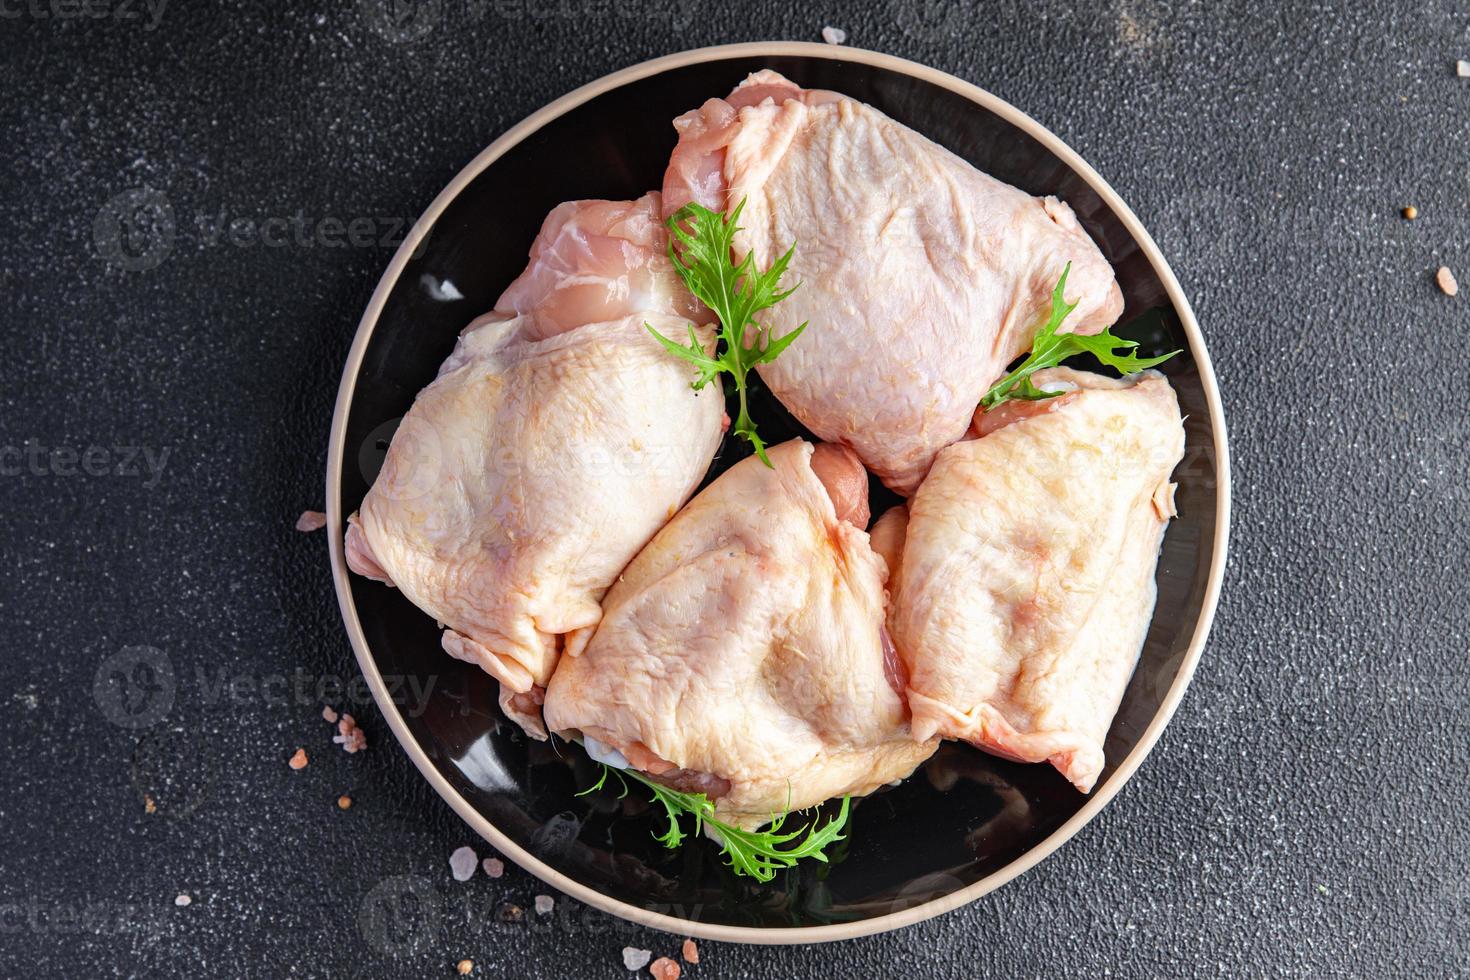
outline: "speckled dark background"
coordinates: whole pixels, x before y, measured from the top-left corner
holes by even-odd
[[[678,941],[561,900],[551,918],[504,921],[544,888],[523,872],[453,883],[446,857],[474,838],[411,767],[362,691],[333,598],[324,537],[291,529],[301,509],[320,506],[328,425],[340,369],[358,318],[406,222],[487,142],[546,101],[615,68],[683,48],[736,40],[817,38],[824,23],[845,28],[851,43],[924,61],[996,92],[1059,133],[1111,181],[1154,233],[1195,304],[1224,388],[1235,454],[1235,534],[1223,605],[1193,687],[1152,757],[1104,814],[1044,864],[976,905],[894,934],[812,949],[704,946],[694,977],[1446,976],[1470,973],[1470,825],[1464,788],[1470,744],[1465,531],[1470,424],[1462,393],[1467,297],[1444,297],[1431,280],[1441,262],[1470,275],[1470,79],[1455,78],[1454,59],[1470,55],[1470,14],[1451,5],[1102,2],[730,4],[713,0],[419,0],[389,34],[373,0],[314,9],[303,3],[169,4],[8,0],[0,4],[0,529],[0,713],[0,972],[7,976],[448,976],[461,956],[476,960],[478,976],[620,977],[623,945],[673,953]],[[157,253],[115,236],[132,190],[171,210],[173,233]],[[372,746],[351,757],[330,745],[321,696],[356,705]],[[418,876],[419,908],[393,907],[385,940],[383,902],[401,900],[406,876]],[[138,684],[124,705],[100,678],[122,667]],[[273,245],[228,224],[237,219],[272,228]],[[298,774],[285,761],[299,744],[313,761]]]

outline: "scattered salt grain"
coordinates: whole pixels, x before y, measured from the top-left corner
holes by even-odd
[[[462,882],[469,880],[473,875],[478,859],[474,850],[467,845],[455,850],[448,859],[454,880]]]
[[[350,754],[355,753],[368,747],[366,737],[351,715],[343,714],[338,722],[338,735],[333,737],[333,742],[342,745],[343,749]]]
[[[1456,61],[1456,73],[1458,77],[1470,77],[1470,62],[1461,59]]]
[[[322,712],[322,716],[325,721],[329,723],[336,723],[339,718],[338,714],[331,706],[323,706]]]
[[[503,861],[497,858],[484,858],[483,865],[484,874],[493,879],[497,879],[503,876],[505,870],[505,866]]]
[[[452,281],[445,279],[441,281],[426,272],[421,278],[421,282],[429,296],[435,300],[443,302],[462,300],[464,296]]]
[[[326,526],[327,520],[326,515],[321,512],[308,510],[302,512],[295,524],[295,529],[300,532],[314,532]]]
[[[626,969],[630,971],[638,971],[648,964],[653,955],[650,950],[625,947],[622,951],[623,961]]]
[[[534,899],[534,906],[535,910],[538,915],[546,915],[552,913],[554,906],[554,899],[546,895],[537,895]]]
[[[186,894],[179,894],[175,899],[175,905],[179,907],[187,907],[192,903],[192,899],[190,895]]]
[[[649,969],[650,974],[657,980],[679,980],[682,970],[676,961],[667,957],[662,957],[652,963]]]
[[[300,770],[306,767],[308,763],[308,758],[304,748],[298,748],[290,759],[288,763],[291,769],[296,770]]]
[[[699,955],[698,948],[694,940],[690,939],[684,939],[682,946],[682,958],[687,962],[691,964],[699,964]]]
[[[845,30],[829,26],[824,26],[821,31],[821,35],[825,43],[836,45],[840,45],[846,42],[847,36]]]
[[[1448,296],[1455,296],[1458,291],[1457,281],[1449,268],[1445,266],[1441,266],[1437,271],[1436,276],[1436,281],[1440,289]]]

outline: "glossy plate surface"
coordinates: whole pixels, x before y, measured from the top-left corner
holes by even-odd
[[[568,894],[619,915],[685,934],[745,942],[808,942],[849,937],[908,924],[974,899],[1034,864],[1080,828],[1130,777],[1171,716],[1204,646],[1224,564],[1229,485],[1223,417],[1210,363],[1188,304],[1153,242],[1114,192],[1065,145],[1012,107],[951,76],[891,57],[831,46],[787,43],[728,46],[691,52],[635,66],[570,94],[518,125],[473,161],[433,203],[393,261],[364,316],[344,374],[332,430],[327,491],[334,572],[343,615],[360,664],[393,730],[430,782],[474,828],[506,855]],[[1079,794],[1049,766],[1010,763],[949,743],[908,781],[857,804],[848,839],[828,866],[812,863],[765,886],[730,876],[713,846],[701,842],[670,852],[654,841],[655,816],[633,802],[573,795],[596,779],[594,769],[575,747],[533,742],[499,716],[493,679],[441,652],[436,624],[395,591],[346,573],[341,544],[344,519],[356,509],[376,474],[397,422],[452,348],[457,335],[524,268],[528,248],[547,212],[561,201],[583,198],[629,199],[658,187],[675,137],[670,120],[760,68],[773,68],[805,87],[834,89],[871,104],[1005,182],[1068,201],[1116,269],[1127,303],[1117,332],[1142,342],[1144,353],[1185,350],[1165,366],[1186,417],[1187,451],[1176,475],[1180,516],[1167,531],[1158,571],[1159,602],[1138,667],[1106,742],[1108,767],[1090,797]],[[802,431],[768,395],[753,408],[770,443]],[[710,475],[746,455],[731,439]],[[893,498],[874,494],[875,515]],[[415,703],[407,692],[427,690],[427,699]]]

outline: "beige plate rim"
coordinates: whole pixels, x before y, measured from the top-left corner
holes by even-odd
[[[544,882],[589,905],[625,919],[674,933],[719,941],[770,944],[811,943],[860,937],[907,926],[976,900],[1031,868],[1079,831],[1112,799],[1142,763],[1175,711],[1193,675],[1214,616],[1224,572],[1229,530],[1230,482],[1225,419],[1214,371],[1190,304],[1156,244],[1117,193],[1078,154],[1040,124],[996,96],[944,72],[897,57],[854,48],[802,42],[752,42],[691,50],[639,63],[589,83],[547,105],[507,131],[472,160],[434,200],[406,238],[379,283],[362,318],[344,368],[331,428],[326,486],[332,572],[346,630],[377,704],[404,750],[433,787],[470,826],[498,850]],[[1216,540],[1201,612],[1185,658],[1154,719],[1105,785],[1069,820],[1020,859],[959,891],[908,909],[857,922],[810,927],[768,928],[729,926],[679,918],[617,901],[551,868],[506,837],[447,782],[413,738],[370,653],[349,586],[343,546],[343,519],[340,491],[347,417],[364,354],[387,298],[422,239],[450,203],[481,172],[505,152],[555,118],[610,89],[678,67],[735,58],[782,56],[816,57],[868,65],[912,76],[958,93],[1025,131],[1078,172],[1120,218],[1161,278],[1190,341],[1205,392],[1214,433],[1217,471]]]

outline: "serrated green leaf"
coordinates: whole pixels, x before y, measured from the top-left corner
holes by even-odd
[[[755,321],[755,316],[792,294],[800,283],[783,290],[779,284],[795,252],[795,243],[764,272],[756,271],[752,252],[735,264],[731,259],[738,222],[746,202],[742,200],[727,217],[692,201],[677,211],[666,221],[670,232],[668,255],[685,286],[716,315],[720,325],[716,356],[710,357],[697,342],[690,326],[691,341],[688,347],[672,342],[649,327],[667,351],[695,365],[699,372],[691,386],[700,390],[721,372],[732,375],[739,398],[739,412],[733,429],[752,446],[756,454],[768,466],[772,466],[748,413],[746,376],[755,365],[775,360],[805,328],[806,323],[772,342],[768,329]],[[747,344],[746,331],[753,326],[756,332]]]
[[[1095,335],[1081,335],[1057,332],[1066,318],[1077,306],[1065,303],[1064,290],[1071,266],[1068,261],[1053,291],[1048,318],[1038,329],[1030,352],[1021,364],[993,385],[981,400],[981,406],[988,411],[1009,400],[1038,400],[1053,397],[1060,393],[1042,391],[1032,382],[1032,375],[1041,370],[1059,365],[1069,357],[1082,353],[1090,354],[1103,364],[1128,375],[1153,367],[1178,354],[1178,350],[1156,357],[1141,358],[1131,352],[1139,343],[1112,334],[1110,327]]]
[[[766,447],[764,442],[759,436],[753,424],[747,417],[737,421],[735,428],[736,434],[750,443],[756,455],[768,467],[773,467],[766,452]]]
[[[770,340],[767,332],[763,347],[754,359],[753,363],[767,363],[775,360],[804,330],[808,326],[807,321],[803,323],[778,339]]]
[[[789,813],[775,816],[767,830],[746,830],[719,820],[715,815],[715,807],[705,794],[682,792],[663,785],[635,770],[616,771],[620,779],[625,774],[650,789],[654,802],[663,807],[669,826],[654,838],[672,849],[681,845],[687,836],[680,823],[682,816],[693,816],[696,836],[708,825],[719,839],[722,849],[735,873],[768,883],[780,871],[794,866],[803,859],[827,862],[826,847],[841,840],[850,815],[850,798],[843,797],[839,814],[819,827],[814,823],[789,832],[781,832]],[[597,783],[577,795],[584,795],[602,787],[611,768],[603,764],[604,773]]]

